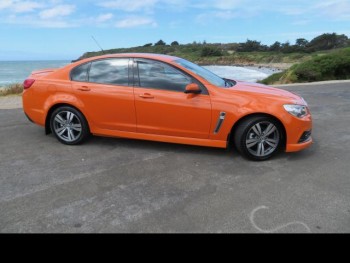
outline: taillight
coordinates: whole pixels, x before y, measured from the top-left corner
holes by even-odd
[[[24,88],[24,89],[28,89],[34,84],[35,80],[36,79],[26,79],[23,84]]]

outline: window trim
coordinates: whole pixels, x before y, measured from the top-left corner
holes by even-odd
[[[200,94],[203,95],[209,95],[209,93],[206,87],[202,84],[203,83],[191,75],[179,68],[169,63],[162,61],[154,59],[148,58],[134,58],[131,58],[132,60],[133,84],[134,88],[143,88],[150,89],[167,91],[172,92],[177,92],[184,93],[184,91],[171,90],[159,88],[145,87],[141,87],[140,84],[139,70],[137,61],[140,60],[155,62],[159,63],[164,64],[178,71],[183,75],[191,79],[193,82],[198,84],[202,91]]]
[[[85,63],[78,65],[72,69],[71,68],[70,75],[70,80],[76,82],[97,84],[104,85],[116,86],[127,87],[133,87],[134,78],[130,73],[132,69],[132,65],[130,65],[132,60],[132,58],[128,57],[123,57],[115,58],[111,57],[109,58],[103,58],[89,61]],[[128,66],[127,64],[128,72],[128,85],[115,84],[111,83],[91,82],[90,79],[90,71],[92,64],[92,63],[101,61],[110,60],[115,60],[118,59],[123,59],[128,60]],[[90,64],[87,71],[87,81],[81,81],[73,80],[72,77],[72,71],[75,69],[89,63],[91,63]]]
[[[88,61],[90,62],[86,62],[78,65],[70,70],[70,81],[79,82],[86,82],[84,83],[88,82],[89,78],[89,74],[91,66],[92,62],[91,64],[92,61]],[[72,74],[74,70],[82,66],[87,65],[85,64],[89,64],[87,71],[87,81],[85,81],[73,80]]]

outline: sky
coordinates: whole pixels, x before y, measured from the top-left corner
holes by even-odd
[[[309,40],[323,33],[334,33],[350,35],[350,0],[131,0],[78,0],[74,1],[66,0],[0,0],[0,60],[72,60],[89,51],[96,51],[100,49],[91,37],[92,35],[104,49],[139,46],[149,43],[154,43],[161,39],[169,44],[174,40],[182,44],[195,42],[222,43],[244,42],[248,39],[260,41],[264,44],[270,45],[276,41],[295,43],[296,38],[304,38]]]

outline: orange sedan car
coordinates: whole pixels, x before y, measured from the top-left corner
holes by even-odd
[[[232,145],[246,157],[255,160],[265,160],[271,157],[280,149],[290,152],[302,150],[312,144],[311,132],[312,122],[307,104],[304,99],[290,92],[262,85],[221,78],[209,71],[195,64],[180,58],[165,55],[136,53],[126,54],[108,55],[81,60],[59,69],[48,69],[35,71],[24,81],[23,104],[24,113],[33,122],[46,128],[46,134],[53,133],[60,142],[69,145],[80,144],[91,135],[108,136],[225,148]]]

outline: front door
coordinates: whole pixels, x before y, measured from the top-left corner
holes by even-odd
[[[203,86],[203,94],[185,94],[184,91],[186,86],[191,83],[196,82],[196,80],[170,65],[156,61],[144,59],[135,59],[134,62],[134,90],[137,125],[137,131],[141,133],[147,133],[172,136],[198,138],[204,139],[208,138],[211,122],[211,104],[210,97]]]

